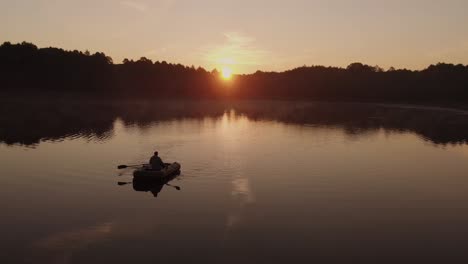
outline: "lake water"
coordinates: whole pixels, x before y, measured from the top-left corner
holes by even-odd
[[[177,102],[170,104],[134,103],[122,105],[42,104],[23,107],[12,116],[13,105],[3,106],[1,114],[0,153],[1,263],[292,263],[296,262],[319,263],[458,263],[468,260],[468,116],[465,112],[439,109],[381,105],[268,102],[217,103],[213,102],[188,103]],[[117,170],[117,165],[146,163],[155,149],[166,162],[178,161],[182,166],[181,175],[170,182],[171,186],[140,186],[132,183],[132,169]]]

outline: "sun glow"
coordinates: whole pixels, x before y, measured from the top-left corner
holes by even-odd
[[[225,80],[230,80],[232,78],[233,72],[232,74],[232,69],[228,67],[223,67],[222,71],[221,72],[221,77]]]

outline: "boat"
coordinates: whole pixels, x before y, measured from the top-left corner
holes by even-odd
[[[161,170],[152,170],[150,165],[144,165],[140,168],[136,169],[133,173],[134,178],[137,179],[149,179],[156,180],[154,179],[163,180],[170,178],[172,176],[179,174],[180,172],[181,165],[179,163],[175,162],[171,164],[166,164],[166,167]]]

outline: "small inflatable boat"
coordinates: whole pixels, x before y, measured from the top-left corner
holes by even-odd
[[[150,165],[145,165],[142,167],[137,169],[133,172],[133,176],[136,178],[143,179],[158,179],[162,180],[168,178],[177,174],[181,172],[180,171],[181,166],[179,163],[175,162],[171,164],[167,164],[167,166],[161,170],[152,170]]]

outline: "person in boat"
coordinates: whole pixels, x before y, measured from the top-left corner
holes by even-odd
[[[151,157],[149,162],[152,170],[158,170],[156,171],[162,170],[166,166],[162,160],[158,155],[158,153],[159,152],[155,151],[153,156]]]

